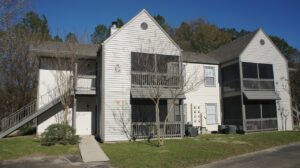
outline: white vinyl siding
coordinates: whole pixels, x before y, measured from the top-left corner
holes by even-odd
[[[150,16],[145,12],[141,12],[124,26],[109,39],[105,41],[102,47],[102,81],[101,114],[103,119],[101,127],[101,139],[104,141],[113,141],[128,140],[128,136],[124,132],[122,123],[120,123],[119,115],[114,115],[114,113],[121,113],[125,120],[131,120],[131,106],[130,101],[131,79],[131,52],[154,53],[165,55],[171,55],[180,56],[180,50],[175,45],[157,25]],[[144,30],[139,26],[144,22],[148,24],[148,29]],[[131,124],[129,122],[127,130],[131,131]],[[118,72],[114,71],[117,65],[119,65]]]
[[[206,103],[206,116],[207,124],[217,124],[217,104],[215,103]]]
[[[215,68],[210,66],[204,66],[204,72],[205,80],[204,78],[205,82],[205,86],[208,87],[215,87]]]
[[[220,104],[221,106],[220,97],[220,86],[218,82],[218,80],[215,81],[215,87],[206,87],[204,81],[204,67],[208,66],[209,67],[213,67],[215,70],[215,79],[219,78],[218,69],[218,65],[212,65],[196,63],[183,63],[186,68],[186,79],[188,79],[195,74],[199,74],[199,76],[195,76],[198,78],[202,81],[200,85],[196,88],[189,92],[185,94],[186,98],[183,102],[187,104],[187,113],[185,118],[185,122],[189,124],[191,124],[196,127],[203,127],[208,131],[206,132],[217,131],[218,129],[218,125],[221,124],[221,117]],[[207,103],[216,103],[217,105],[217,124],[207,124],[206,121],[206,108],[205,104]],[[195,107],[196,109],[193,108]]]
[[[263,64],[272,64],[273,68],[274,77],[275,89],[277,93],[280,98],[281,99],[276,102],[281,104],[281,105],[285,110],[286,115],[287,113],[286,124],[286,129],[291,131],[293,127],[291,105],[291,99],[289,89],[288,78],[289,80],[288,71],[288,65],[285,59],[272,43],[271,41],[262,30],[259,30],[252,40],[248,45],[243,52],[240,57],[240,62],[247,62]],[[278,126],[278,130],[282,130],[284,121],[282,122],[280,110],[277,110]],[[261,46],[260,41],[262,38],[266,43]]]

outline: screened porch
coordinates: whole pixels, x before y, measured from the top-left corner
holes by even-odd
[[[181,107],[181,102],[180,100],[175,104],[173,109],[168,114],[167,110],[170,105],[170,100],[166,99],[162,99],[159,106],[160,116],[159,115],[160,121],[160,130],[156,130],[156,118],[155,105],[152,100],[148,99],[131,99],[132,113],[132,137],[138,139],[142,139],[153,138],[157,137],[157,132],[160,131],[160,135],[166,138],[178,137],[182,137],[184,133],[183,131],[183,127]],[[167,117],[165,130],[164,128],[164,124]]]

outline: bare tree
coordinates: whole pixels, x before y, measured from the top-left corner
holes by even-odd
[[[1,66],[1,85],[4,87],[3,92],[5,100],[0,104],[4,106],[0,108],[10,114],[26,104],[32,100],[36,97],[37,74],[38,66],[38,62],[37,58],[30,53],[30,47],[33,45],[37,45],[44,39],[37,33],[30,33],[23,29],[15,28],[10,32],[4,33],[1,39],[2,40],[0,46],[3,47],[0,54],[2,57],[0,58]]]
[[[129,111],[127,111],[131,108],[129,108],[129,104],[123,101],[116,101],[115,104],[116,108],[117,106],[118,108],[111,109],[113,116],[115,120],[119,126],[117,131],[124,133],[129,141],[132,139],[130,130],[127,128],[130,128],[131,120],[127,115]]]
[[[281,120],[282,126],[282,130],[285,131],[287,130],[286,125],[287,125],[287,121],[289,114],[289,110],[285,108],[285,107],[281,101],[279,100],[277,100],[277,108],[280,113]],[[290,93],[289,88],[289,83],[288,79],[284,78],[286,77],[281,77],[276,83],[276,85],[284,90],[284,92],[289,94]],[[278,90],[276,91],[279,96],[280,92],[280,91]]]
[[[182,57],[181,57],[178,65],[178,69],[176,68],[172,70],[171,69],[171,73],[176,74],[178,74],[178,79],[177,86],[175,87],[168,87],[169,91],[171,95],[171,101],[170,106],[169,106],[167,111],[167,115],[164,122],[164,135],[166,135],[166,128],[169,114],[174,110],[175,105],[182,95],[184,95],[194,91],[202,84],[203,84],[204,80],[203,73],[200,72],[199,66],[188,65],[184,63]],[[181,112],[181,119],[182,121],[184,116]]]
[[[80,46],[85,42],[86,36],[85,34],[79,37],[77,36],[78,41],[66,41],[65,43],[57,42],[51,42],[56,44],[56,51],[57,51],[51,59],[51,63],[54,68],[53,74],[55,78],[56,84],[56,89],[58,93],[60,101],[63,107],[63,123],[67,124],[69,115],[70,108],[72,108],[72,125],[75,129],[76,125],[76,118],[77,100],[76,96],[78,79],[78,70],[82,73],[89,73],[87,68],[85,59],[81,59],[82,55],[80,55],[80,51],[81,47]],[[94,69],[91,71],[95,71]],[[77,65],[80,64],[80,66]]]
[[[171,51],[169,44],[165,44],[161,41],[159,48],[151,47],[151,41],[148,41],[148,45],[145,47],[141,47],[140,52],[133,55],[132,60],[132,69],[135,74],[132,77],[132,81],[134,85],[139,85],[140,88],[146,88],[140,91],[143,92],[149,97],[155,105],[155,128],[156,136],[158,140],[158,146],[164,145],[164,138],[166,134],[166,127],[168,120],[168,116],[170,112],[174,110],[174,106],[181,96],[196,89],[203,81],[197,68],[193,70],[195,72],[189,72],[189,74],[186,74],[184,65],[182,57],[175,53],[175,50],[173,55],[164,55],[160,53],[166,53],[167,50]],[[170,106],[168,106],[166,114],[161,118],[160,104],[162,99],[165,98],[165,95],[168,95],[168,100],[171,100]],[[145,54],[148,52],[153,54]],[[161,125],[163,125],[163,129],[161,129]],[[163,121],[163,124],[160,122]]]
[[[12,27],[14,25],[19,21],[20,17],[22,17],[25,11],[26,12],[28,8],[29,3],[24,0],[0,0],[0,31],[1,29],[4,31],[9,31]]]

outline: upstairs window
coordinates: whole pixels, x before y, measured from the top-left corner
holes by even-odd
[[[214,67],[206,66],[204,68],[205,82],[205,86],[208,87],[214,87],[215,85],[215,69]]]

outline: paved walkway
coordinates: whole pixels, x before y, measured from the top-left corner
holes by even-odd
[[[234,157],[220,161],[215,162],[210,164],[199,166],[196,168],[218,168],[222,167],[239,168],[264,168],[268,167],[275,168],[300,168],[300,143],[294,143],[296,144],[287,145],[268,149],[261,151]]]
[[[95,140],[94,136],[81,136],[81,140],[79,145],[80,151],[82,158],[83,162],[98,162],[109,161],[109,159],[107,156],[103,151],[96,140]]]

